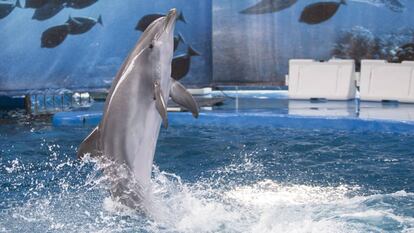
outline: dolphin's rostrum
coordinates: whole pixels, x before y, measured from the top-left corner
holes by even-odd
[[[81,144],[78,151],[78,156],[81,157],[88,153],[92,156],[102,156],[113,162],[115,166],[128,168],[128,175],[120,174],[118,170],[106,168],[105,172],[116,177],[116,181],[112,184],[111,190],[112,196],[127,206],[147,210],[146,205],[150,188],[150,179],[154,154],[161,123],[167,128],[168,124],[166,105],[170,94],[170,89],[176,81],[171,78],[171,64],[173,56],[174,40],[174,30],[178,11],[171,9],[168,14],[155,20],[144,32],[133,50],[125,61],[114,80],[107,97],[105,104],[103,117],[100,123],[86,139]],[[173,94],[184,106],[192,111],[194,116],[198,114],[198,107],[192,98],[185,89],[174,88]]]

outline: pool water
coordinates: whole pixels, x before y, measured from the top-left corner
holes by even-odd
[[[168,130],[162,130],[158,141],[152,183],[153,191],[149,216],[130,210],[111,199],[108,190],[110,179],[103,174],[100,164],[89,159],[82,161],[76,160],[76,148],[93,127],[55,127],[48,123],[27,123],[0,125],[0,232],[414,232],[414,134],[405,133],[328,129],[303,129],[282,127],[216,124],[212,125],[198,125],[172,124]]]

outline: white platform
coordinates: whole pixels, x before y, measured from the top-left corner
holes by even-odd
[[[289,61],[289,74],[286,79],[286,83],[289,87],[288,95],[290,99],[310,99],[314,98],[332,100],[347,100],[355,98],[355,67],[354,60],[344,60],[334,59],[327,62],[322,62],[306,59],[293,59]]]
[[[361,60],[360,90],[360,99],[364,101],[382,101],[386,100],[391,101],[395,101],[409,103],[414,103],[414,62],[405,61],[401,63],[388,63],[383,60]]]

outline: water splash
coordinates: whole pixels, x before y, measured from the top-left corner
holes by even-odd
[[[180,177],[160,170],[154,166],[152,185],[152,194],[149,207],[150,215],[143,215],[124,206],[110,197],[108,190],[108,179],[97,164],[86,162],[78,165],[76,161],[66,161],[55,166],[55,172],[78,173],[87,167],[92,168],[81,184],[73,186],[70,179],[63,178],[58,182],[61,190],[54,192],[50,191],[40,195],[33,195],[28,201],[0,210],[0,231],[37,232],[67,232],[80,231],[103,232],[272,232],[339,232],[384,231],[388,229],[396,229],[408,231],[414,229],[414,217],[398,214],[392,202],[414,202],[414,194],[402,191],[389,194],[381,194],[366,196],[358,195],[359,187],[348,186],[328,187],[283,184],[270,180],[264,180],[248,185],[239,184],[229,189],[224,182],[219,186],[214,182],[205,180],[200,183],[187,183],[182,181]],[[227,170],[229,173],[258,168],[250,161],[246,161],[245,166],[241,164],[236,168]],[[13,169],[28,172],[28,168],[16,162],[12,162]],[[28,192],[41,191],[48,182],[44,182]],[[75,169],[67,172],[64,167],[71,167]]]
[[[317,185],[304,182],[281,182],[266,176],[270,168],[265,161],[274,159],[278,154],[273,154],[265,160],[259,158],[265,153],[270,153],[271,143],[266,142],[256,150],[249,143],[252,137],[243,144],[228,144],[232,146],[240,146],[226,154],[229,161],[222,164],[205,169],[207,175],[194,181],[186,180],[175,174],[166,172],[154,166],[147,214],[143,214],[124,206],[110,195],[112,177],[102,170],[109,165],[90,158],[82,162],[76,160],[65,154],[74,154],[74,147],[69,152],[51,140],[44,141],[38,156],[45,156],[45,160],[26,158],[26,161],[18,157],[8,160],[0,157],[0,176],[2,192],[0,203],[0,232],[172,232],[412,232],[414,228],[414,214],[411,207],[414,202],[414,193],[405,191],[368,193],[362,188],[356,185]],[[303,141],[298,140],[293,140],[300,151],[311,149],[303,146]],[[286,154],[275,162],[283,161],[292,166]],[[306,135],[306,143],[310,145],[309,135]],[[283,146],[278,145],[278,149],[283,152]],[[320,134],[314,137],[320,140]],[[333,146],[324,149],[332,150]],[[403,143],[391,142],[396,145]],[[326,139],[322,145],[327,145]],[[286,130],[282,135],[287,136]],[[341,140],[339,136],[334,140]]]

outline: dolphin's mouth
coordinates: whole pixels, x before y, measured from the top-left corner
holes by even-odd
[[[177,10],[174,8],[170,10],[166,16],[164,28],[164,31],[168,33],[172,30],[172,28],[176,21],[177,15]]]

